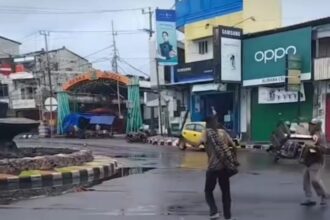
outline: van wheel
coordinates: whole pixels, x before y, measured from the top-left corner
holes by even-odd
[[[180,140],[179,143],[178,148],[179,146],[179,149],[183,151],[187,148],[186,145],[185,141],[184,140]]]

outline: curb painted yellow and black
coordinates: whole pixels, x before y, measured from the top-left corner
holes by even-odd
[[[156,136],[154,137],[149,137],[147,140],[148,143],[153,145],[166,146],[171,146],[175,147],[178,146],[179,142],[179,138],[171,137],[164,137]]]
[[[179,138],[171,137],[167,137],[155,136],[153,137],[149,137],[147,141],[149,144],[161,146],[166,146],[177,147],[179,144]],[[263,150],[267,150],[270,148],[270,144],[255,144],[257,143],[252,144],[240,143],[241,144],[237,147],[241,149],[250,149]]]
[[[117,174],[118,170],[118,165],[117,161],[113,161],[108,163],[104,163],[101,165],[90,166],[73,169],[74,170],[66,170],[58,172],[46,171],[41,171],[41,175],[19,176],[9,176],[5,178],[0,178],[0,190],[22,189],[37,188],[42,187],[61,186],[73,184],[78,184],[91,183],[96,181],[100,181],[111,178]]]

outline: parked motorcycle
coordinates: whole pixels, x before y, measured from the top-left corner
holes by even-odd
[[[126,135],[126,138],[127,142],[131,143],[135,142],[136,143],[147,143],[147,139],[152,135],[152,132],[148,129],[141,128],[138,132],[131,132]]]
[[[274,162],[276,162],[280,160],[281,158],[284,159],[299,159],[302,152],[303,151],[304,143],[293,141],[287,141],[281,148],[277,149],[275,149],[274,154],[275,152],[274,158]]]
[[[300,160],[305,146],[312,141],[312,135],[301,134],[295,130],[291,129],[291,123],[287,122],[280,122],[275,130],[272,135],[271,140],[272,144],[268,151],[274,155],[274,162],[278,162],[281,159],[295,159]]]

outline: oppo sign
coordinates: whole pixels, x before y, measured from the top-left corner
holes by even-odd
[[[262,62],[266,64],[267,62],[272,61],[276,62],[281,59],[285,57],[287,54],[291,54],[295,55],[297,53],[297,49],[296,47],[291,45],[286,48],[280,47],[276,49],[269,49],[264,51],[260,51],[256,52],[254,57],[256,62]]]

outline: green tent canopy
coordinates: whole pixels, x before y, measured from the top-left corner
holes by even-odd
[[[128,87],[128,112],[126,129],[126,133],[135,132],[137,132],[141,127],[143,123],[142,121],[141,110],[140,96],[139,87],[139,81],[138,77],[133,77],[135,78],[132,78],[129,86]]]
[[[70,114],[69,101],[69,97],[67,93],[65,92],[58,92],[57,95],[58,104],[57,119],[57,133],[60,135],[64,134],[63,133],[63,122],[65,117]]]

